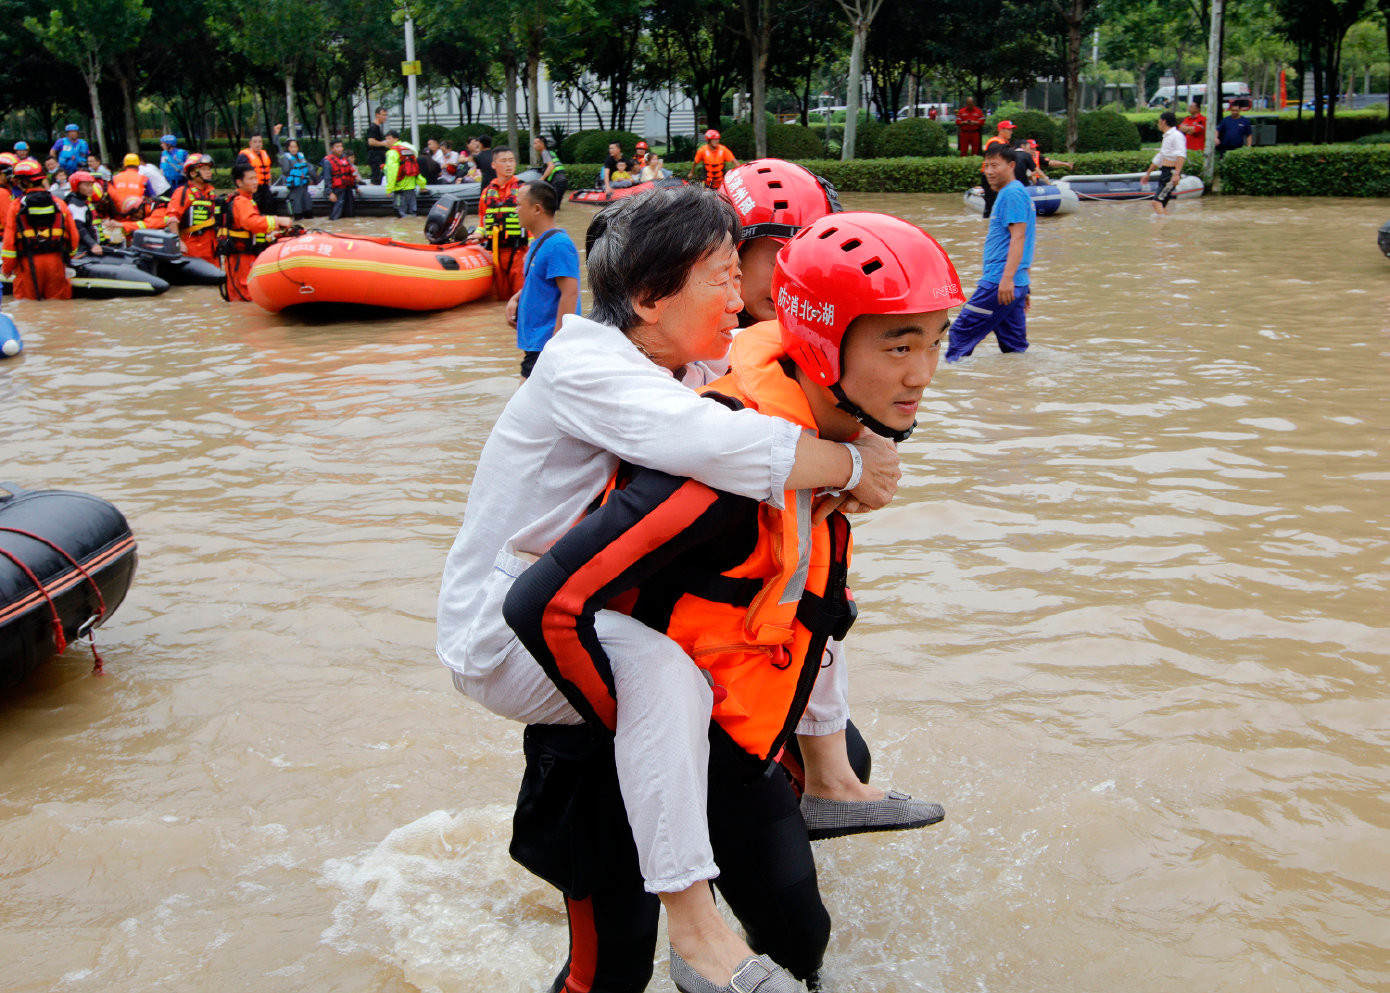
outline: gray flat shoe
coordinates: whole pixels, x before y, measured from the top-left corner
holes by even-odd
[[[807,826],[809,839],[814,840],[868,832],[913,829],[937,823],[944,819],[944,810],[939,804],[918,800],[894,790],[888,790],[884,799],[871,801],[841,801],[806,795],[801,798],[801,811]]]
[[[672,947],[670,951],[670,975],[679,993],[802,993],[803,987],[787,972],[765,955],[751,956],[743,961],[733,975],[729,984],[725,986],[715,986],[712,982],[693,970]]]

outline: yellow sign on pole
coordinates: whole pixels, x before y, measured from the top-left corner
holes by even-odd
[[[404,76],[417,76],[422,74],[421,62],[418,60],[413,61],[405,61],[401,63],[401,71]]]

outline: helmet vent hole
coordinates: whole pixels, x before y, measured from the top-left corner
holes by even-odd
[[[778,180],[770,180],[767,185],[771,189],[778,189],[782,188],[782,183]]]
[[[876,258],[864,263],[861,268],[866,276],[883,267],[881,261]]]
[[[852,238],[841,245],[842,251],[849,253],[860,247],[862,244],[861,240],[856,238]]]
[[[830,227],[820,233],[818,237],[822,240],[827,239],[834,235],[838,229],[834,227]]]
[[[774,210],[787,210],[789,207],[789,202],[784,200],[775,200],[773,204]]]

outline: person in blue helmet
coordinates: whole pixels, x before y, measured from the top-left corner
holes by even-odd
[[[71,176],[75,172],[86,169],[90,149],[87,142],[81,138],[79,125],[70,123],[65,126],[64,137],[55,142],[50,153],[58,160],[59,166]]]
[[[171,190],[183,184],[186,180],[184,168],[188,158],[188,151],[178,147],[179,138],[172,134],[166,134],[161,137],[161,145],[160,170],[169,183]]]
[[[13,153],[16,157],[17,162],[25,159],[30,158],[28,142],[22,141],[16,141],[13,145]]]

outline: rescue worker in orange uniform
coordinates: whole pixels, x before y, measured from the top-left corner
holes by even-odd
[[[956,111],[955,120],[958,136],[958,147],[960,156],[975,155],[981,154],[981,132],[985,119],[984,111],[977,106],[973,97],[967,97],[965,104]]]
[[[483,192],[479,203],[478,224],[468,237],[468,242],[479,243],[491,249],[494,265],[494,294],[497,300],[506,301],[522,289],[525,273],[525,258],[529,237],[518,215],[516,194],[523,184],[515,178],[516,158],[512,150],[504,146],[493,150],[492,165],[497,175]]]
[[[270,190],[272,171],[272,158],[265,149],[263,135],[256,134],[251,136],[247,147],[240,150],[233,166],[245,163],[253,166],[258,179],[259,185],[254,196],[257,207],[263,212],[269,212],[273,205],[273,195]],[[282,125],[275,125],[274,134],[278,135]]]
[[[9,207],[14,198],[14,192],[12,171],[19,159],[11,152],[0,153],[0,238],[3,238]]]
[[[48,191],[43,165],[31,159],[15,164],[15,177],[23,188],[20,197],[12,202],[7,212],[3,248],[0,252],[2,274],[13,277],[13,295],[20,299],[71,299],[72,289],[65,265],[79,244],[79,235],[67,205]]]
[[[757,948],[800,979],[813,979],[829,938],[829,917],[819,899],[807,829],[794,792],[774,763],[817,676],[828,639],[843,636],[856,615],[846,589],[850,525],[841,514],[813,515],[810,493],[786,492],[783,510],[648,469],[625,466],[602,504],[513,581],[503,612],[522,642],[598,736],[611,731],[615,687],[593,627],[598,612],[615,604],[680,644],[717,687],[711,727],[709,822],[720,871],[717,884]],[[828,439],[850,440],[863,428],[897,437],[911,431],[919,401],[938,364],[949,308],[964,303],[958,276],[945,250],[920,228],[883,214],[840,213],[813,222],[778,255],[774,277],[777,319],[750,327],[733,340],[730,373],[705,391],[730,406],[774,414]],[[512,855],[566,892],[572,954],[552,989],[639,993],[650,978],[658,912],[656,897],[643,891],[612,773],[598,757],[583,761],[595,774],[568,774],[561,765],[577,753],[602,751],[575,726],[527,728],[527,768],[514,825]],[[779,991],[793,988],[758,958],[744,961],[729,988]],[[701,975],[691,980],[672,949],[672,974],[681,989],[718,989]]]
[[[149,180],[138,171],[141,161],[136,153],[128,153],[123,160],[123,168],[112,177],[99,204],[99,215],[117,225],[127,238],[134,230],[163,227],[164,211],[155,205],[155,194]]]
[[[178,232],[187,255],[216,263],[216,194],[212,182],[212,160],[204,154],[192,153],[182,167],[187,181],[175,189],[168,206],[165,221],[166,230]]]
[[[740,164],[730,149],[720,143],[721,134],[716,130],[710,129],[705,132],[706,142],[696,152],[687,179],[693,178],[700,167],[704,169],[704,184],[707,188],[717,190],[722,182],[726,168],[735,168]]]
[[[256,257],[272,242],[277,231],[292,227],[292,221],[286,217],[264,216],[253,197],[261,184],[255,165],[239,161],[231,170],[237,193],[221,209],[221,218],[217,230],[216,253],[226,273],[222,296],[230,302],[249,302],[248,276]]]

